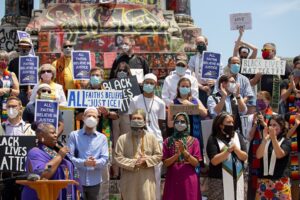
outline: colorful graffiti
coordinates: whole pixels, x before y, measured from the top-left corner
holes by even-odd
[[[4,28],[0,28],[0,49],[2,49],[8,51],[8,52],[11,51],[15,50],[15,48],[18,42],[17,30],[16,28],[6,27],[2,27]]]
[[[162,11],[155,6],[147,6],[131,4],[50,4],[45,13],[38,17],[33,19],[27,27],[27,31],[36,30],[62,30],[66,32],[70,31],[74,32],[75,30],[89,34],[105,32],[131,32],[135,33],[148,32],[163,32],[167,30],[168,24],[164,19]]]

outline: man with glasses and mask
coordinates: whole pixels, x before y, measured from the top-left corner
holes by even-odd
[[[115,71],[118,66],[120,62],[125,62],[130,65],[130,69],[134,69],[136,72],[137,73],[133,73],[131,70],[132,74],[136,74],[137,76],[138,77],[141,72],[144,77],[144,75],[149,73],[149,68],[148,64],[146,60],[140,56],[134,54],[133,48],[134,42],[130,37],[126,36],[123,38],[123,42],[120,46],[121,53],[120,54],[115,60],[113,63],[110,74],[109,78],[111,79],[116,77]]]
[[[19,57],[20,56],[30,56],[30,54],[29,54],[33,46],[30,40],[31,39],[25,38],[22,39],[21,38],[18,44],[18,50],[17,48],[18,54],[19,55],[18,57],[15,58],[11,60],[8,66],[8,70],[15,73],[18,80],[19,80]],[[29,99],[31,95],[31,87],[29,86],[27,86],[23,85],[25,86],[20,86],[20,91],[19,98],[21,99],[23,107],[24,106],[26,106],[29,101]]]
[[[62,48],[63,54],[63,56],[53,62],[52,64],[56,69],[56,82],[61,85],[63,86],[65,94],[67,94],[67,90],[70,89],[76,89],[76,83],[73,79],[73,65],[71,59],[71,53],[74,49],[73,48],[73,42],[72,44],[69,40],[65,40],[63,44],[63,50]]]
[[[46,84],[47,83],[43,83],[39,85],[37,92],[36,99],[49,100],[55,100],[55,95],[52,94],[50,85]],[[30,123],[30,124],[34,122],[35,116],[35,102],[33,103],[29,103],[26,107],[23,113],[23,120],[26,122]],[[61,111],[59,111],[58,122],[58,130],[57,132],[59,137],[63,131],[64,127],[64,124]]]
[[[31,129],[31,124],[27,123],[25,123],[22,119],[22,103],[21,101],[18,97],[12,96],[8,98],[7,103],[7,108],[8,120],[0,125],[0,135],[11,136],[34,136],[35,132]],[[9,180],[4,182],[4,189],[1,193],[0,198],[5,199],[20,199],[21,197],[21,192],[23,187],[15,183],[15,181],[14,177],[19,176],[25,174],[21,172],[3,172],[0,179],[2,179]]]

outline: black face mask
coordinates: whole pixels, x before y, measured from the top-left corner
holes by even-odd
[[[197,45],[197,47],[198,53],[199,51],[202,55],[203,51],[206,51],[207,49],[207,48],[205,44],[201,44]]]
[[[226,138],[232,138],[234,135],[234,126],[232,125],[224,125],[224,129],[223,130],[225,133]]]

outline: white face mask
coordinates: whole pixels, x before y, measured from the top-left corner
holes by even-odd
[[[7,113],[9,118],[13,119],[17,117],[19,113],[19,111],[17,109],[13,108],[9,108]]]
[[[228,88],[227,88],[229,92],[233,94],[234,93],[236,92],[236,83],[229,83]]]
[[[92,117],[89,117],[85,119],[84,122],[87,127],[91,128],[95,128],[96,127],[98,122],[96,118]]]
[[[125,44],[122,45],[122,50],[127,53],[127,51],[128,53],[130,49],[129,45]]]
[[[41,75],[41,77],[43,80],[44,81],[51,81],[52,77],[52,73],[46,73],[48,72],[44,73]]]
[[[64,48],[63,51],[64,55],[67,56],[71,56],[71,52],[73,51],[73,48]]]

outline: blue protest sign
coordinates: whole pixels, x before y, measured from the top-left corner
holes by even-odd
[[[59,103],[56,101],[46,100],[42,100],[38,99],[36,100],[35,109],[35,121],[38,122],[43,122],[52,124],[56,127],[56,131],[58,129],[58,125],[59,107]]]
[[[32,40],[31,39],[30,34],[24,31],[21,31],[17,30],[18,39],[21,40],[19,39],[28,38],[30,40],[31,44],[32,44]],[[29,53],[29,55],[34,56],[35,56],[35,54],[33,44],[32,47]]]
[[[202,72],[201,77],[204,79],[212,79],[217,80],[219,76],[220,66],[221,58],[221,54],[217,53],[209,52],[203,52],[202,61]]]
[[[116,109],[121,109],[123,98],[123,96],[122,91],[118,90],[68,90],[68,107],[77,108],[98,107],[102,106],[107,108]]]
[[[90,79],[89,75],[91,67],[91,61],[90,52],[88,51],[72,51],[72,55],[73,71],[73,79],[76,80],[88,80]]]
[[[19,84],[22,85],[36,85],[38,82],[38,71],[39,61],[39,57],[35,56],[20,56],[19,59]]]

